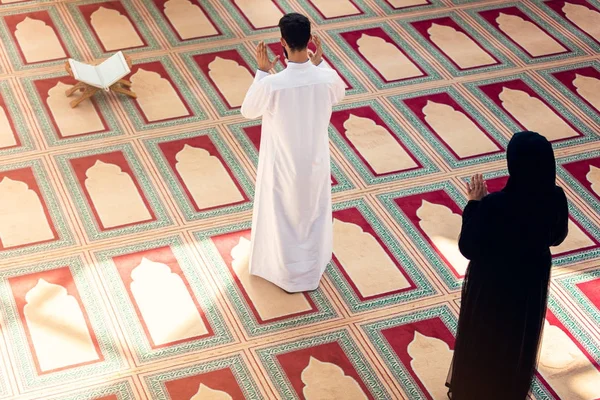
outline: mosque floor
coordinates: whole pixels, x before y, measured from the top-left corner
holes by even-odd
[[[499,190],[506,180],[505,149],[513,132],[526,129],[544,133],[556,146],[559,182],[570,200],[570,236],[555,252],[546,329],[532,395],[536,399],[600,399],[600,61],[600,2],[596,0],[528,0],[519,2],[451,0],[52,0],[40,1],[0,0],[0,361],[0,399],[445,399],[444,383],[454,344],[461,282],[467,264],[457,248],[461,209],[466,203],[465,178],[483,172],[491,190]],[[334,257],[316,293],[290,295],[248,274],[247,253],[261,121],[244,121],[238,110],[256,68],[253,53],[258,42],[266,40],[273,55],[279,52],[277,20],[290,10],[308,14],[324,43],[325,57],[347,82],[347,100],[334,110],[330,131],[334,193]],[[64,70],[67,57],[92,62],[121,49],[134,61],[130,78],[138,100],[103,92],[72,110],[64,92],[75,83]]]

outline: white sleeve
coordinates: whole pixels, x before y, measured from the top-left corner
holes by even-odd
[[[323,68],[331,68],[331,67],[324,58],[323,58],[321,62],[318,66],[318,67]]]
[[[335,105],[342,101],[346,95],[346,85],[338,73],[336,71],[335,76],[335,81],[329,86],[329,90],[331,95],[331,102]],[[333,69],[325,59],[322,59],[320,64],[316,66],[320,68],[326,68]]]
[[[262,82],[262,79],[270,75],[268,72],[257,70],[253,83],[248,90],[240,110],[242,115],[246,118],[251,119],[257,118],[262,116],[266,110],[268,106],[270,98],[270,88]]]
[[[330,92],[332,100],[332,104],[335,105],[339,103],[344,99],[345,95],[345,89],[346,85],[337,72],[336,72],[335,76],[335,80],[330,86]],[[323,58],[321,62],[318,66],[320,68],[327,68],[332,69],[330,65]]]
[[[335,105],[339,103],[343,100],[345,96],[346,86],[344,82],[338,74],[336,73],[335,81],[332,85],[331,89],[333,93],[333,99],[332,103]]]

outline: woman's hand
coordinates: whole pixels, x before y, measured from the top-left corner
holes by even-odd
[[[467,182],[468,197],[470,201],[479,201],[488,194],[487,185],[483,178],[482,174],[475,174],[471,179],[471,183]]]

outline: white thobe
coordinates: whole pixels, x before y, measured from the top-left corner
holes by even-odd
[[[330,158],[328,129],[333,107],[345,97],[345,85],[337,73],[324,62],[317,67],[308,60],[305,64],[288,62],[286,70],[272,75],[259,70],[242,104],[241,113],[245,118],[257,118],[262,116],[262,129],[253,214],[249,260],[250,273],[267,280],[289,292],[311,291],[317,288],[322,275],[332,256],[332,214]]]

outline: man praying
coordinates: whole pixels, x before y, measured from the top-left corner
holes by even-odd
[[[266,44],[260,43],[257,49],[258,71],[241,107],[241,114],[248,119],[262,117],[262,131],[255,194],[249,260],[250,273],[269,281],[290,293],[316,290],[327,265],[332,258],[333,242],[330,157],[328,131],[333,106],[345,97],[345,85],[339,75],[322,60],[322,48],[320,38],[311,35],[310,21],[303,15],[293,13],[283,16],[279,23],[281,42],[287,61],[286,69],[276,74],[269,73],[279,59],[268,59]],[[314,54],[308,50],[308,43],[312,40],[316,48]]]

